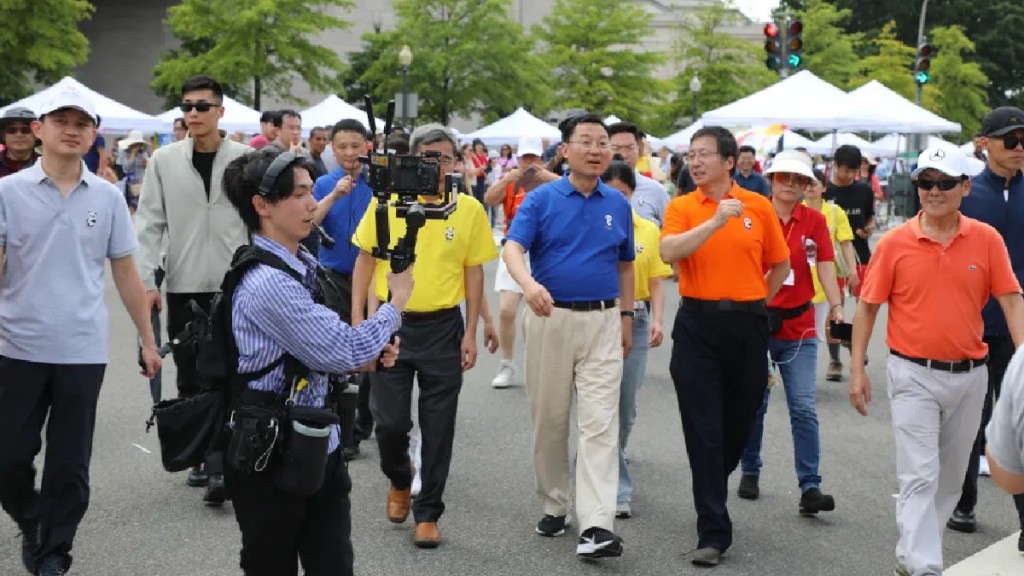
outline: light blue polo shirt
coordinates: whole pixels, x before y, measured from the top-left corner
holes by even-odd
[[[83,161],[81,182],[64,198],[56,185],[46,175],[40,162],[0,181],[0,245],[5,246],[6,260],[0,291],[0,356],[27,361],[52,364],[106,364],[108,360],[109,329],[104,297],[105,260],[130,256],[138,246],[125,199],[117,188],[89,171]]]
[[[555,301],[589,301],[619,298],[619,284],[618,263],[635,260],[631,204],[619,191],[600,181],[588,198],[576,190],[565,175],[559,180],[542,185],[528,194],[516,213],[507,237],[529,250],[532,273],[535,280],[545,287]]]

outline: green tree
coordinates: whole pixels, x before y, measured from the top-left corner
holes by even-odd
[[[298,76],[315,91],[334,92],[339,88],[338,77],[345,67],[335,52],[319,44],[316,37],[327,31],[348,29],[350,23],[327,12],[330,7],[352,8],[352,0],[185,0],[168,10],[168,22],[174,35],[193,49],[210,47],[198,53],[187,50],[165,53],[154,69],[153,89],[161,93],[178,90],[185,79],[198,74],[207,74],[228,85],[245,86],[252,85],[252,92],[234,95],[259,110],[263,95],[272,95],[305,104],[291,94],[293,82]]]
[[[676,63],[682,70],[673,79],[674,98],[660,108],[660,122],[650,128],[654,133],[668,133],[679,127],[672,124],[678,119],[691,117],[693,101],[697,102],[697,114],[722,106],[765,88],[778,80],[778,76],[765,66],[763,47],[760,42],[736,38],[728,29],[740,23],[741,15],[728,5],[712,4],[696,14],[694,18],[683,22],[673,53]],[[695,75],[700,79],[701,88],[695,99],[689,84]]]
[[[373,32],[368,33],[363,36],[363,48],[359,51],[348,53],[348,66],[340,79],[341,89],[345,100],[354,104],[362,100],[365,95],[370,93],[370,88],[362,83],[361,79],[374,63],[384,58],[387,48],[387,44],[380,39],[381,31],[380,26],[375,24]]]
[[[0,52],[3,56],[4,64],[0,68],[0,105],[4,105],[30,95],[33,90],[32,82],[49,85],[70,74],[75,67],[86,62],[89,52],[88,39],[77,29],[80,22],[91,17],[94,7],[86,0],[3,0],[0,4],[0,22],[5,23],[0,28]]]
[[[977,62],[965,62],[965,58],[975,50],[975,45],[965,35],[962,28],[956,26],[933,28],[933,42],[938,50],[932,64],[932,78],[941,91],[937,98],[936,112],[943,117],[961,124],[963,140],[970,139],[980,126],[980,119],[988,112],[987,97],[988,79]]]
[[[861,35],[857,33],[846,33],[842,26],[852,16],[852,10],[846,9],[841,10],[824,0],[804,0],[802,8],[793,12],[804,24],[803,40],[804,44],[804,67],[822,79],[842,89],[848,89],[856,76],[859,57],[855,48],[861,41]]]
[[[543,43],[546,61],[555,69],[551,80],[559,106],[565,109],[576,107],[640,122],[663,101],[668,85],[655,77],[655,69],[665,59],[662,53],[645,51],[640,46],[649,29],[652,15],[637,4],[618,0],[557,0],[551,11],[534,30],[534,35]]]
[[[379,34],[364,34],[365,47],[362,55],[352,56],[357,61],[372,62],[355,83],[371,88],[371,93],[380,100],[388,100],[401,91],[401,73],[397,55],[402,45],[409,45],[415,57],[408,73],[410,90],[419,94],[419,121],[434,120],[447,124],[453,116],[479,113],[486,122],[508,114],[520,105],[542,113],[550,104],[547,67],[532,53],[530,40],[524,36],[522,27],[508,16],[512,0],[394,0],[393,5],[398,17],[397,29]]]
[[[914,101],[916,97],[916,86],[910,69],[916,54],[916,49],[896,39],[894,22],[884,25],[879,35],[868,42],[875,52],[861,61],[858,72],[859,76],[853,80],[853,87],[858,87],[872,80],[876,80],[909,100]],[[933,82],[924,86],[922,102],[925,109],[936,110],[938,101],[939,90]]]

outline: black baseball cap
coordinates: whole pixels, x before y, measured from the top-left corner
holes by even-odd
[[[991,111],[983,118],[981,127],[978,133],[979,136],[1002,136],[1016,129],[1024,129],[1024,111],[1016,107],[1005,106],[996,108]]]

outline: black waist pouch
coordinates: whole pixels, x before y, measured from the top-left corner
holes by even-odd
[[[330,409],[302,406],[289,406],[287,410],[286,418],[282,432],[283,439],[278,461],[273,471],[273,479],[277,488],[288,494],[299,496],[310,496],[316,493],[323,485],[328,454],[331,426],[339,423],[338,415]]]
[[[157,428],[163,467],[170,472],[182,471],[203,463],[211,442],[217,435],[224,422],[224,396],[220,390],[203,390],[198,394],[189,398],[180,398],[163,400],[154,405],[151,417],[147,423],[147,430],[155,423]]]
[[[262,472],[267,469],[275,455],[274,450],[278,444],[281,436],[283,409],[269,406],[242,405],[232,415],[232,429],[225,458],[226,465],[237,471],[246,474]]]

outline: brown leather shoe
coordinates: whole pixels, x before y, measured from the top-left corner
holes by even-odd
[[[401,523],[405,522],[409,514],[411,505],[411,493],[410,489],[400,490],[392,486],[389,490],[387,504],[387,516],[388,520],[394,523]]]
[[[414,541],[415,546],[422,548],[437,548],[441,542],[442,538],[437,526],[436,522],[422,522],[416,524],[415,530]]]

